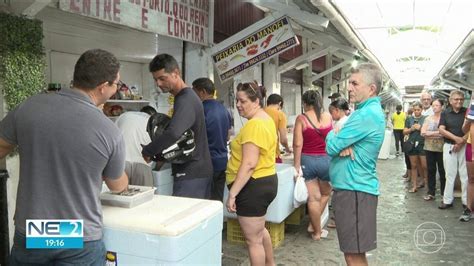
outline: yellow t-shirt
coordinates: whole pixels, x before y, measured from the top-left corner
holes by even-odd
[[[274,121],[277,133],[277,143],[280,143],[279,142],[279,136],[278,132],[280,128],[286,130],[287,124],[287,119],[284,113],[281,111],[275,108],[270,107],[266,107],[264,110],[273,120]],[[274,158],[279,158],[280,156],[280,152],[279,145],[277,144],[276,153],[276,157]]]
[[[394,124],[393,129],[399,130],[403,130],[405,126],[406,115],[404,112],[400,112],[400,114],[397,114],[395,111],[392,116],[393,126]]]
[[[235,179],[242,160],[242,145],[246,143],[250,142],[259,147],[259,157],[258,162],[252,176],[255,179],[271,175],[276,174],[275,159],[275,152],[277,141],[276,129],[272,119],[265,119],[255,118],[248,121],[230,144],[230,157],[227,165],[226,174],[226,180],[227,184],[231,184]]]

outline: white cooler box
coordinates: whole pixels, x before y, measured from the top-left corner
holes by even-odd
[[[152,171],[153,175],[154,185],[156,187],[155,194],[160,195],[166,195],[171,196],[173,192],[173,186],[174,180],[172,175],[171,174],[171,168],[167,168],[163,169],[162,167],[162,170],[158,171]]]
[[[111,264],[116,265],[181,265],[185,264],[202,265],[221,265],[222,230],[223,224],[222,202],[178,197],[155,195],[151,201],[130,209],[107,206],[103,206],[104,240],[107,251],[112,253],[108,254],[108,258],[113,258],[116,262],[107,262]]]
[[[294,186],[293,170],[293,166],[289,164],[276,164],[276,167],[278,179],[278,190],[277,194],[275,198],[268,208],[266,216],[266,221],[274,223],[280,223],[286,219],[294,210],[293,204]],[[227,212],[227,208],[224,208],[224,215],[229,218],[237,218],[237,214]],[[226,185],[224,192],[224,202],[226,202],[228,195],[228,190]]]

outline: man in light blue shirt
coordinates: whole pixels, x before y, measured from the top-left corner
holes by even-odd
[[[331,158],[329,174],[334,189],[333,204],[340,248],[344,254],[347,265],[368,265],[365,253],[376,248],[376,211],[379,192],[379,183],[376,171],[376,162],[384,138],[385,122],[380,100],[377,96],[381,89],[382,83],[382,72],[377,65],[366,63],[353,69],[349,82],[349,96],[351,101],[356,104],[356,109],[339,132],[331,131],[326,138],[326,152]]]

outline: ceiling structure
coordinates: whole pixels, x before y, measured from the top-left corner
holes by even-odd
[[[336,48],[341,45],[347,49],[336,50],[344,55],[342,63],[357,55],[369,61],[377,63],[385,70],[387,78],[382,99],[398,101],[402,99],[419,98],[420,90],[427,89],[445,97],[452,88],[461,88],[467,90],[474,90],[474,1],[469,0],[296,0],[253,0],[252,3],[267,12],[281,12],[289,15],[295,22],[295,32],[299,35],[310,39],[317,45],[316,49]],[[303,13],[326,17],[330,22],[327,27],[305,23]],[[290,64],[286,67],[295,67]]]
[[[470,0],[369,0],[363,1],[341,0],[332,0],[333,4],[345,18],[360,38],[380,61],[390,75],[402,94],[418,93],[422,89],[446,89],[446,87],[437,88],[442,83],[434,83],[442,68],[446,67],[447,75],[452,78],[452,66],[445,65],[466,37],[470,35],[474,25],[474,2]],[[466,86],[459,82],[454,86],[458,88],[473,89]],[[463,70],[470,72],[470,65]],[[412,89],[418,87],[418,91]],[[405,90],[406,86],[410,90]]]

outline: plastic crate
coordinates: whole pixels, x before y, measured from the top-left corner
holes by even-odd
[[[227,241],[232,243],[245,244],[245,238],[241,230],[238,220],[234,219],[227,219]],[[283,243],[284,238],[285,226],[285,222],[279,223],[280,224],[267,222],[266,221],[265,226],[269,232],[271,238],[272,246],[275,248],[279,246]]]
[[[292,212],[285,220],[285,224],[294,225],[300,225],[305,213],[305,204],[303,204]]]

